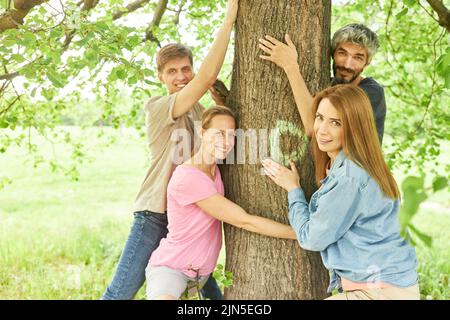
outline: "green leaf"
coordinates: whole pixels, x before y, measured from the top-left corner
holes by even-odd
[[[25,61],[27,60],[22,56],[23,55],[18,54],[14,54],[11,56],[17,63],[21,63]]]
[[[61,62],[61,53],[56,51],[55,51],[48,53],[48,58],[52,59],[51,60],[50,63],[56,64],[60,64]]]
[[[26,32],[24,35],[23,41],[21,41],[21,45],[22,44],[26,46],[30,47],[34,45],[36,41],[36,38],[34,34],[30,31],[31,32]]]
[[[99,55],[98,55],[97,51],[89,48],[89,49],[86,50],[85,55],[85,59],[86,59],[88,63],[89,69],[93,69],[98,63],[99,59]]]
[[[6,40],[2,40],[2,46],[8,47],[12,47],[18,43],[14,40],[10,39],[4,39]]]
[[[444,80],[444,84],[445,88],[450,89],[450,69],[449,72],[445,75]]]
[[[448,183],[448,182],[447,178],[442,176],[437,176],[433,181],[433,185],[432,185],[434,193],[435,192],[436,192],[447,187]]]
[[[128,78],[128,84],[131,85],[136,84],[138,81],[137,77],[135,76],[137,75],[134,75]]]
[[[418,245],[416,243],[411,236],[410,227],[410,225],[407,225],[401,229],[400,235],[409,243],[413,246],[414,246]]]
[[[404,226],[408,225],[411,220],[418,210],[421,203],[429,197],[426,194],[423,189],[424,181],[424,177],[409,176],[402,182],[403,203],[399,213],[399,220],[401,225]]]
[[[161,83],[156,82],[149,80],[145,79],[144,82],[150,85],[152,85],[160,87],[162,86]]]
[[[423,189],[424,182],[424,178],[423,176],[419,177],[415,176],[407,176],[403,181],[401,186],[402,190],[404,190],[410,188],[421,190]]]
[[[151,70],[147,68],[143,69],[142,70],[142,71],[144,75],[144,76],[149,77],[154,75],[154,72]]]
[[[437,59],[436,64],[436,70],[439,75],[444,78],[446,88],[450,88],[450,47],[448,47],[446,51],[447,52],[443,54]]]
[[[94,36],[94,33],[93,32],[89,32],[84,38],[79,41],[78,40],[75,44],[80,47],[82,47],[86,45]]]
[[[95,25],[98,29],[104,31],[108,31],[109,29],[109,27],[106,22],[102,21],[100,21],[95,24]]]
[[[118,79],[122,80],[126,78],[126,74],[125,70],[121,69],[123,68],[118,68],[115,70],[115,74]]]
[[[49,101],[51,101],[55,95],[55,94],[54,90],[42,89],[42,91],[41,92],[44,97]]]
[[[417,4],[417,1],[415,0],[403,0],[403,4],[408,7],[412,7]]]
[[[48,79],[52,82],[55,87],[59,88],[63,88],[64,86],[63,82],[61,78],[57,73],[52,70],[49,70],[47,73],[47,75]]]
[[[116,70],[114,69],[113,68],[108,77],[109,81],[113,81],[117,80]]]
[[[139,35],[134,35],[129,37],[128,37],[126,41],[128,45],[132,48],[133,48],[138,45],[141,41],[141,37],[137,36]]]
[[[412,225],[410,225],[412,224],[408,225],[409,229],[424,243],[427,247],[431,247],[432,245],[432,238],[428,235],[420,231]]]
[[[3,129],[8,128],[9,124],[5,119],[1,119],[0,117],[0,128],[1,128]]]
[[[55,28],[50,31],[50,37],[56,39],[58,39],[62,37],[64,33],[65,32],[61,29],[63,28]]]
[[[408,8],[404,8],[404,9],[400,11],[400,12],[396,14],[396,18],[399,19],[403,16],[407,14],[408,10]]]

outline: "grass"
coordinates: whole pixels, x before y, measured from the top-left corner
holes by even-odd
[[[30,156],[20,149],[11,149],[5,154],[0,154],[0,176],[8,176],[13,182],[0,191],[0,299],[99,299],[112,277],[132,221],[133,201],[146,171],[147,159],[144,139],[132,132],[113,132],[118,141],[108,147],[102,148],[95,145],[99,140],[95,134],[87,133],[90,161],[81,166],[79,182],[73,182],[61,173],[53,173],[44,165],[34,168]],[[447,193],[444,191],[434,197],[438,210],[426,206],[413,220],[418,229],[433,236],[433,248],[417,246],[419,262],[420,284],[423,299],[449,299],[450,247],[450,213]],[[63,161],[67,155],[67,150],[61,146],[57,146],[55,153]],[[45,152],[50,152],[50,147],[43,141],[39,141]],[[136,298],[144,299],[144,290],[140,290]],[[223,263],[225,256],[223,251],[219,260]]]

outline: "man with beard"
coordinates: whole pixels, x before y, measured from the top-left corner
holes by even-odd
[[[331,85],[342,84],[351,84],[356,85],[363,89],[369,98],[371,103],[379,139],[381,144],[384,132],[384,125],[386,113],[386,105],[383,87],[371,77],[364,78],[361,75],[365,67],[369,65],[379,45],[377,37],[375,33],[365,26],[361,24],[349,24],[336,31],[332,38],[331,45],[331,50],[333,62],[333,72],[334,76],[331,80]],[[286,44],[268,35],[263,39],[259,40],[259,46],[267,55],[261,55],[260,58],[274,62],[285,71],[289,80],[293,93],[296,104],[298,109],[307,135],[311,137],[313,130],[313,120],[310,116],[313,97],[306,86],[298,64],[298,56],[296,48],[287,33],[285,37]]]

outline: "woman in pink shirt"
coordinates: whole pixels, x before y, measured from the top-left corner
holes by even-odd
[[[222,221],[240,228],[268,236],[289,239],[296,239],[295,233],[291,227],[259,216],[249,214],[241,207],[224,197],[224,189],[220,173],[216,163],[218,159],[224,159],[234,146],[235,130],[235,118],[231,110],[222,106],[215,106],[205,111],[202,118],[201,143],[199,151],[184,163],[176,168],[169,183],[167,193],[168,232],[167,237],[162,239],[158,248],[153,252],[146,271],[147,285],[147,299],[179,299],[185,290],[193,284],[202,286],[214,269],[222,246]]]

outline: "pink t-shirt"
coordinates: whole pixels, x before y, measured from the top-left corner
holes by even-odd
[[[167,237],[162,239],[159,246],[153,253],[149,262],[151,266],[164,266],[181,271],[189,277],[194,277],[198,274],[202,276],[210,274],[215,268],[222,244],[222,236],[221,221],[216,219],[209,215],[196,205],[198,201],[208,198],[218,193],[224,196],[224,188],[219,169],[215,167],[215,182],[210,179],[204,172],[194,167],[186,165],[180,165],[175,170],[169,182],[167,192],[167,202],[168,232]]]

